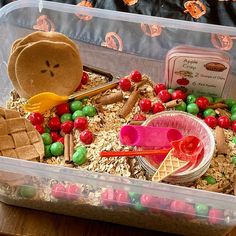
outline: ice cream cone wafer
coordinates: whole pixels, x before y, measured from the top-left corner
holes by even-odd
[[[160,181],[172,174],[176,172],[178,170],[182,168],[188,164],[190,162],[188,161],[183,161],[173,155],[172,150],[173,152],[173,148],[168,154],[157,170],[155,174],[153,175],[152,180],[153,181],[159,182]]]

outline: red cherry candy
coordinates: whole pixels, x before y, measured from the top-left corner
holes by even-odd
[[[144,194],[142,194],[142,196],[140,198],[140,202],[143,207],[156,207],[157,203],[158,203],[158,199],[152,196]]]
[[[70,108],[68,103],[62,103],[64,104],[60,104],[56,106],[56,111],[57,115],[61,116],[66,113],[70,113]]]
[[[154,87],[154,91],[157,96],[158,94],[161,90],[165,90],[166,88],[165,84],[159,83],[157,83]]]
[[[67,199],[74,200],[78,198],[79,196],[79,189],[78,185],[74,184],[69,184],[66,188],[66,197]]]
[[[92,132],[88,130],[85,130],[81,132],[80,135],[80,140],[85,144],[91,144],[93,141],[94,140],[94,136]]]
[[[57,142],[62,142],[60,143],[64,144],[64,137],[62,137],[58,139]]]
[[[186,203],[183,201],[177,200],[173,200],[171,203],[170,208],[173,212],[182,213],[185,211]]]
[[[38,112],[34,112],[30,114],[28,118],[30,122],[34,125],[41,124],[44,122],[44,118],[42,114]]]
[[[53,142],[57,142],[61,137],[57,132],[53,131],[51,131],[50,134],[52,138]]]
[[[118,205],[121,206],[127,205],[129,202],[129,196],[127,192],[123,190],[116,190],[115,193],[115,198]]]
[[[61,124],[61,129],[63,133],[68,134],[71,132],[74,126],[74,125],[73,121],[67,121]]]
[[[218,122],[216,117],[213,116],[209,116],[204,119],[204,120],[207,125],[212,128],[215,128],[216,127]]]
[[[185,206],[185,214],[186,218],[190,220],[194,218],[196,213],[195,212],[195,208],[190,204],[186,203]]]
[[[48,127],[53,131],[55,131],[60,130],[61,126],[61,123],[59,118],[55,116],[56,117],[51,117],[53,118],[49,119],[48,123]]]
[[[167,102],[171,100],[171,94],[167,91],[169,90],[163,89],[165,90],[161,90],[158,94],[159,99],[163,102],[165,102],[163,103]]]
[[[127,78],[122,78],[121,80],[120,78],[119,85],[121,89],[121,90],[125,91],[129,91],[131,88],[131,81]]]
[[[207,109],[207,108],[209,105],[209,100],[205,97],[199,97],[196,99],[196,103],[201,110],[203,110]]]
[[[209,210],[208,215],[208,221],[213,224],[216,224],[220,222],[224,219],[224,214],[222,210],[212,208],[212,209]]]
[[[171,94],[172,100],[179,99],[183,99],[181,100],[185,101],[187,97],[187,94],[181,90],[176,90]]]
[[[82,85],[86,85],[88,83],[89,77],[88,73],[84,71],[83,70],[82,80],[81,78],[81,83]]]
[[[115,201],[115,193],[113,189],[107,188],[109,189],[107,189],[103,192],[102,192],[101,196],[101,200],[104,206],[109,206],[114,205]]]
[[[131,71],[130,77],[131,81],[136,82],[140,82],[142,80],[142,76],[140,72],[136,70],[135,69],[132,73]]]
[[[140,108],[142,112],[149,112],[151,108],[152,105],[150,99],[149,99],[144,98],[140,100],[139,105]]]
[[[36,124],[35,126],[34,124],[35,129],[41,134],[45,132],[45,131],[44,127],[40,124]]]
[[[218,125],[222,128],[228,129],[230,127],[231,123],[230,119],[226,116],[220,116],[218,119]]]
[[[52,196],[58,199],[64,199],[66,195],[66,189],[64,185],[59,183],[58,184],[54,184],[52,187],[51,192]]]
[[[154,102],[152,109],[152,113],[155,114],[157,113],[165,110],[165,106],[160,102],[156,102],[155,104]]]
[[[233,121],[232,124],[231,129],[232,127],[233,132],[236,132],[236,121]]]
[[[74,128],[78,129],[78,130],[82,131],[86,129],[87,129],[88,125],[88,121],[87,118],[83,117],[77,117],[74,122]]]
[[[77,86],[76,91],[79,91],[82,87],[82,83],[80,83],[78,87]]]
[[[142,114],[136,114],[133,119],[134,120],[138,121],[142,121],[146,120],[146,116]]]

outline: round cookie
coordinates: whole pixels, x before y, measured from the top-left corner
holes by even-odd
[[[82,77],[83,69],[79,54],[68,44],[61,42],[54,42],[43,40],[40,41],[27,46],[22,50],[17,58],[16,63],[15,70],[17,79],[21,89],[27,94],[26,98],[28,98],[42,92],[51,92],[55,93],[59,95],[69,95],[73,93],[76,89],[80,83]]]
[[[19,43],[22,39],[23,38],[18,38],[20,39],[15,40],[12,45],[11,47],[11,51],[9,52],[13,53],[13,52],[17,47]]]
[[[25,44],[36,42],[43,40],[46,40],[54,42],[63,42],[68,44],[73,48],[76,50],[78,50],[77,46],[76,45],[73,41],[63,34],[58,32],[49,32],[37,31],[28,35],[20,41],[17,45],[18,46],[27,45]]]

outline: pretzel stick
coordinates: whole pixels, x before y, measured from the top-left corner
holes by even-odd
[[[69,136],[69,161],[73,160],[72,159],[73,154],[74,150],[74,148],[73,137],[71,133]]]
[[[228,105],[223,103],[215,103],[208,105],[207,108],[215,109],[220,108],[228,108]]]
[[[227,116],[229,119],[231,116],[231,114],[227,111],[220,108],[217,108],[215,111],[217,115],[223,116]]]
[[[123,94],[120,90],[119,92],[113,93],[109,95],[107,95],[97,99],[96,102],[101,104],[104,105],[115,103],[123,100]]]
[[[64,152],[65,162],[69,162],[70,160],[70,149],[69,151],[70,146],[69,143],[70,145],[69,138],[69,134],[66,134],[64,137]]]
[[[228,147],[225,140],[225,136],[223,128],[222,128],[218,126],[217,126],[215,130],[216,134],[216,145],[218,154],[227,154],[228,152]]]
[[[176,106],[181,104],[183,101],[182,99],[176,99],[171,101],[170,101],[164,104],[166,108],[172,108]]]

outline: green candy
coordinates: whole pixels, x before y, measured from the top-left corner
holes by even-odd
[[[232,99],[233,98],[229,98],[225,100],[225,104],[227,104],[230,110],[235,104],[236,106],[236,100]]]
[[[51,132],[50,128],[46,126],[45,129],[45,133],[50,133]]]
[[[33,198],[36,194],[36,188],[34,186],[26,185],[22,185],[21,187],[20,185],[19,193],[22,197],[29,198]]]
[[[204,118],[205,118],[209,116],[214,116],[215,118],[216,114],[215,111],[213,109],[210,108],[206,109],[203,113]]]
[[[63,123],[67,121],[71,121],[72,119],[72,115],[70,113],[66,113],[62,115],[60,119],[61,123]]]
[[[82,154],[87,155],[87,151],[86,147],[82,146],[79,146],[76,150],[76,152],[78,152]]]
[[[197,96],[193,94],[189,94],[191,95],[188,95],[186,100],[187,104],[194,103],[196,101],[197,97]]]
[[[214,99],[214,103],[219,103],[224,102],[224,99],[219,97],[215,97],[217,98],[212,98]]]
[[[236,144],[236,137],[233,137],[232,140],[233,143]]]
[[[52,155],[51,151],[50,150],[51,145],[45,145],[44,148],[45,155],[43,155],[47,158],[51,157]]]
[[[86,105],[83,109],[84,114],[87,116],[91,117],[95,116],[97,112],[96,113],[96,108],[95,107],[90,105]]]
[[[213,97],[207,96],[203,96],[208,99],[209,103],[213,103],[214,101]]]
[[[43,140],[44,145],[50,145],[52,143],[52,139],[50,134],[48,133],[45,133],[41,134],[41,136]]]
[[[72,119],[74,120],[78,117],[85,117],[85,115],[83,111],[79,110],[75,111],[72,115]]]
[[[233,105],[231,108],[231,113],[235,113],[236,111],[236,105]]]
[[[59,156],[63,154],[64,152],[64,145],[60,142],[56,142],[52,144],[50,148],[50,150],[53,156]]]
[[[131,200],[131,202],[135,203],[138,202],[139,202],[140,196],[141,195],[134,192],[130,192],[128,193]]]
[[[170,88],[169,90],[168,88],[168,91],[171,95],[174,91],[174,89]]]
[[[204,179],[208,182],[207,183],[212,185],[216,183],[216,181],[214,177],[210,176],[206,176]]]
[[[74,112],[78,110],[82,110],[83,106],[82,102],[77,100],[70,103],[70,108],[72,112]]]
[[[73,162],[78,165],[81,165],[86,162],[87,159],[85,154],[81,152],[76,151],[73,155],[72,158]]]
[[[197,215],[205,216],[209,215],[208,214],[209,209],[207,205],[203,204],[197,204],[196,203],[195,208]]]
[[[186,108],[187,106],[185,102],[183,102],[179,105],[175,106],[175,110],[184,111],[186,111]]]
[[[191,103],[187,105],[187,112],[192,114],[195,115],[199,113],[199,109],[197,105],[198,104],[192,103]]]
[[[136,202],[138,203],[135,203],[134,208],[139,211],[144,211],[146,208],[143,207],[140,202]]]
[[[235,121],[236,119],[236,112],[232,113],[230,119],[232,120],[230,121]]]
[[[236,165],[236,156],[232,156],[231,162],[235,165]]]

